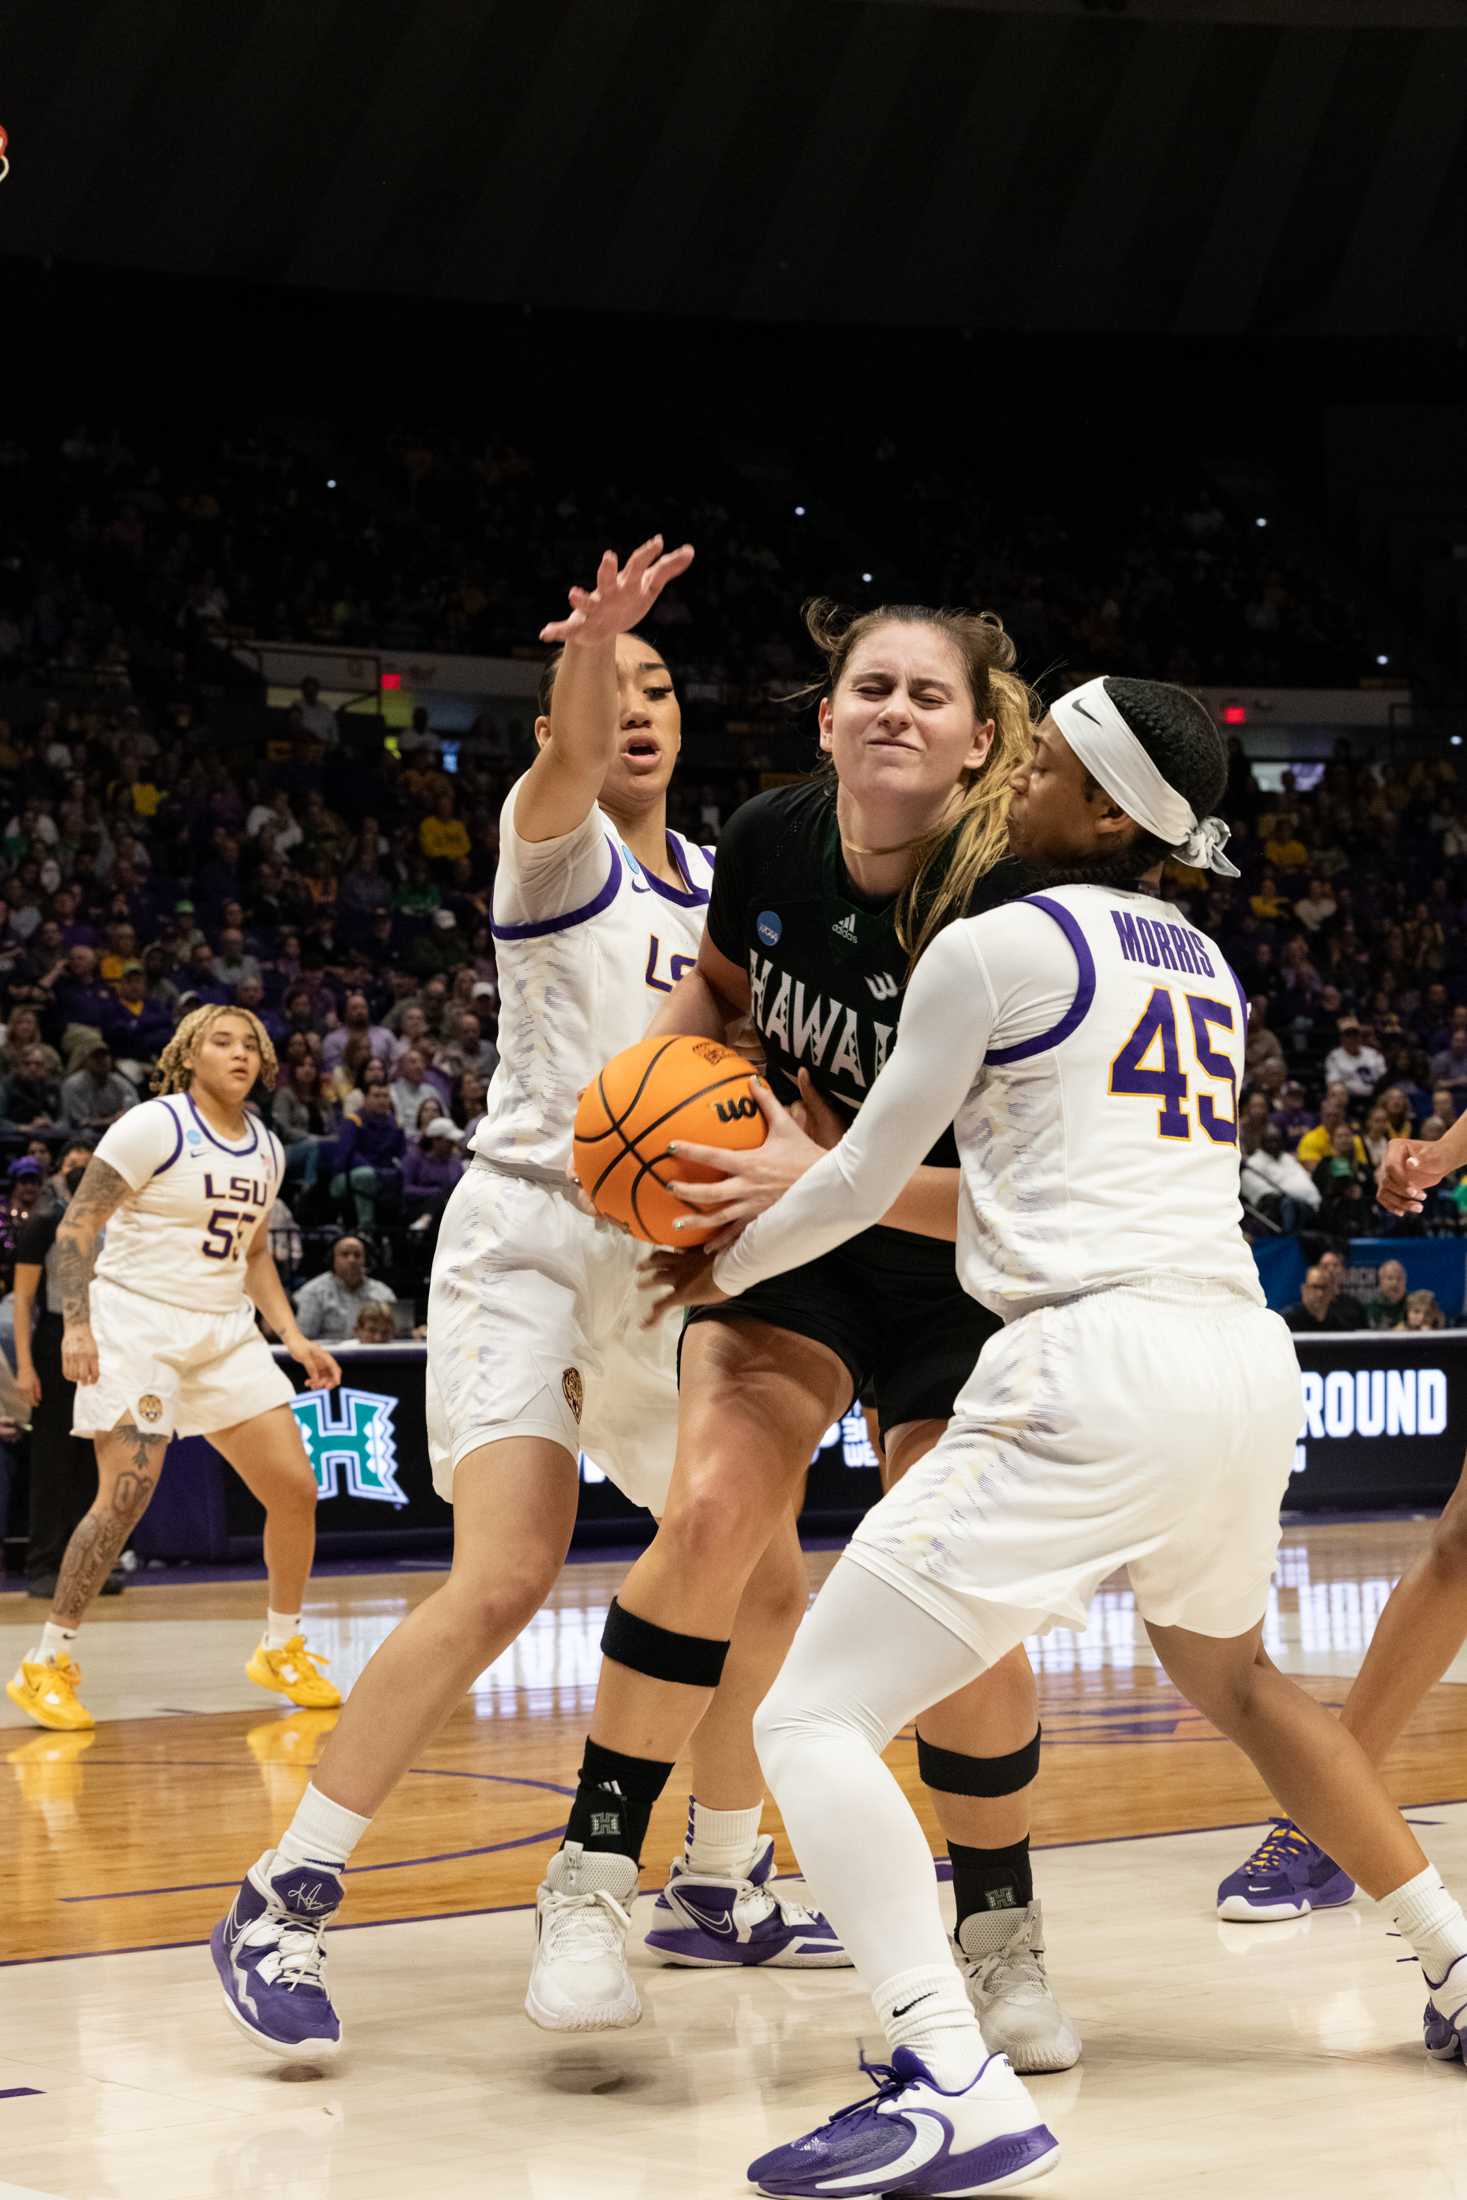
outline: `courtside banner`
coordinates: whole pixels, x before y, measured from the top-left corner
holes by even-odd
[[[1287,1510],[1439,1508],[1456,1483],[1467,1448],[1467,1331],[1359,1333],[1295,1338],[1301,1365],[1300,1429],[1284,1503]],[[382,1347],[332,1345],[343,1368],[343,1386],[333,1394],[298,1393],[295,1409],[319,1488],[318,1524],[324,1553],[407,1551],[451,1536],[451,1513],[431,1489],[423,1414],[425,1350],[421,1342]],[[246,1557],[258,1550],[263,1515],[253,1499],[202,1439],[170,1446],[168,1468],[133,1543],[143,1557],[204,1561]],[[801,1524],[808,1534],[843,1533],[880,1497],[880,1477],[859,1408],[828,1430],[810,1465]],[[652,1523],[583,1457],[576,1540],[582,1543],[646,1540]]]

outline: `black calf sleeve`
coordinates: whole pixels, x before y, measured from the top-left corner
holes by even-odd
[[[1018,1750],[996,1757],[977,1757],[940,1748],[917,1735],[918,1769],[926,1787],[943,1793],[980,1798],[996,1798],[1022,1791],[1036,1778],[1039,1767],[1042,1729],[1037,1728],[1031,1741]]]
[[[604,1626],[601,1647],[604,1656],[648,1677],[695,1688],[714,1689],[718,1687],[730,1645],[728,1641],[693,1636],[666,1629],[626,1611],[614,1598]]]
[[[604,1747],[588,1737],[576,1794],[567,1823],[565,1838],[591,1852],[624,1854],[639,1862],[652,1809],[661,1795],[673,1768],[672,1763],[636,1758]]]

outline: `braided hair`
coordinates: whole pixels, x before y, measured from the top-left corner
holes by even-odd
[[[1205,705],[1185,688],[1163,682],[1108,675],[1102,681],[1107,694],[1167,782],[1185,798],[1199,819],[1214,812],[1227,784],[1228,768],[1224,740]],[[1024,891],[1063,884],[1091,884],[1127,891],[1177,852],[1139,825],[1118,849],[1088,860],[1059,865],[1024,864]],[[1105,791],[1087,770],[1083,786],[1087,800]]]
[[[157,1089],[160,1094],[188,1091],[193,1079],[193,1060],[198,1044],[213,1025],[223,1016],[239,1016],[249,1024],[258,1044],[261,1063],[259,1083],[267,1090],[273,1089],[278,1075],[278,1063],[274,1045],[260,1019],[247,1009],[224,1002],[203,1005],[188,1013],[176,1027],[173,1037],[161,1053],[158,1065],[160,1080]]]

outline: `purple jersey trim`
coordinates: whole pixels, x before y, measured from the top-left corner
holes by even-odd
[[[1090,1009],[1095,991],[1095,968],[1092,953],[1079,924],[1064,906],[1042,894],[1023,897],[1028,904],[1042,910],[1056,922],[1064,933],[1075,955],[1078,967],[1078,982],[1074,1000],[1064,1016],[1048,1031],[1004,1049],[989,1049],[985,1060],[990,1064],[1003,1065],[1027,1059],[1058,1046],[1076,1030]]]
[[[543,937],[568,929],[597,915],[613,900],[620,884],[622,865],[615,843],[608,839],[611,861],[608,877],[603,886],[593,899],[579,908],[549,919],[514,925],[500,925],[490,920],[491,935],[497,940],[513,941]]]
[[[255,1117],[247,1115],[250,1128],[250,1141],[248,1145],[237,1147],[230,1146],[211,1131],[199,1112],[190,1094],[185,1094],[187,1103],[202,1134],[217,1148],[235,1157],[242,1157],[254,1153],[259,1145],[259,1124]]]
[[[1225,960],[1224,964],[1236,990],[1240,1005],[1242,1021],[1242,1034],[1246,1043],[1249,1020],[1249,1002],[1239,975]]]
[[[685,847],[670,830],[666,836],[669,856],[688,890],[681,892],[638,865],[639,874],[650,888],[663,898],[685,907],[705,907],[710,899],[709,889],[694,886],[686,857]]]
[[[168,1108],[167,1112],[173,1124],[175,1139],[174,1147],[167,1160],[154,1171],[152,1181],[163,1174],[173,1166],[182,1151],[184,1135],[181,1119],[176,1109]]]

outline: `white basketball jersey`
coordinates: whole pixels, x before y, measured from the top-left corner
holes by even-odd
[[[514,829],[514,809],[522,779],[509,793],[502,812],[492,920],[500,985],[499,1060],[472,1149],[508,1167],[559,1177],[570,1154],[573,1117],[580,1092],[609,1058],[641,1038],[655,1009],[696,960],[713,871],[713,853],[668,832],[668,850],[683,883],[675,887],[643,870],[598,805],[572,833],[544,842],[525,842]]]
[[[1256,1266],[1241,1230],[1237,1118],[1246,1038],[1246,1002],[1221,950],[1174,907],[1143,895],[1068,885],[966,921],[997,995],[997,1013],[983,1066],[954,1122],[962,1171],[957,1267],[966,1290],[1007,1318],[1034,1303],[1129,1280],[1170,1276],[1232,1283],[1261,1302]]]
[[[144,1297],[194,1312],[225,1313],[244,1304],[245,1260],[256,1228],[275,1202],[285,1163],[279,1139],[252,1113],[243,1139],[228,1143],[210,1128],[188,1094],[171,1094],[142,1102],[122,1116],[101,1138],[94,1155],[125,1179],[132,1191],[108,1222],[96,1275]]]
[[[1225,1284],[1262,1304],[1255,1263],[1241,1230],[1237,1113],[1246,1035],[1243,995],[1218,946],[1185,922],[1177,909],[1145,895],[1070,885],[1054,888],[948,926],[919,959],[905,995],[896,1045],[855,1122],[839,1143],[717,1260],[714,1280],[732,1293],[819,1255],[880,1218],[947,1123],[954,1125],[961,1172],[956,1265],[965,1290],[1003,1318],[1111,1285],[1173,1277]]]

